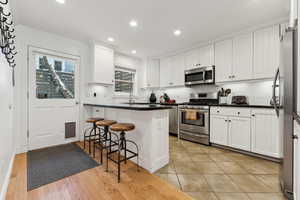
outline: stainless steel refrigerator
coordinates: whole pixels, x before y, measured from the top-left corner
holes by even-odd
[[[274,79],[273,88],[273,98],[274,106],[276,113],[279,118],[279,125],[283,143],[282,148],[283,153],[283,157],[280,170],[280,182],[282,190],[288,199],[293,199],[293,181],[294,177],[293,170],[294,139],[296,139],[294,135],[294,114],[296,110],[297,94],[297,60],[298,38],[297,26],[293,26],[286,29],[283,33],[281,37],[280,50],[280,65],[277,71]]]

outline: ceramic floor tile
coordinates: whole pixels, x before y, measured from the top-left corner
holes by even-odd
[[[283,195],[282,193],[248,193],[247,195],[249,196],[250,200],[287,200]]]
[[[261,192],[272,192],[272,189],[266,185],[262,183],[259,179],[252,175],[229,175],[230,177],[237,186],[244,192],[256,192],[260,193]]]
[[[165,174],[170,174],[168,173],[172,174],[176,174],[175,168],[172,162],[171,164],[169,164],[164,167],[160,169],[156,172],[156,173],[160,174],[158,173]]]
[[[248,196],[246,195],[248,194],[242,193],[216,193],[216,195],[218,198],[218,200],[250,200]]]
[[[178,175],[179,181],[181,185],[183,191],[186,192],[208,192],[212,191],[210,186],[207,183],[204,177],[205,176],[199,175]]]
[[[219,168],[215,162],[208,162],[204,161],[206,162],[194,162],[199,172],[199,173],[204,174],[224,174],[224,172],[220,167]]]
[[[189,153],[181,152],[174,152],[170,153],[170,159],[174,162],[178,161],[181,162],[190,162],[192,161],[189,155],[187,154]]]
[[[213,192],[185,192],[195,200],[218,200],[216,196]]]
[[[225,154],[210,154],[209,156],[213,161],[218,162],[229,162],[233,160]]]
[[[210,156],[206,154],[196,153],[192,152],[194,153],[189,153],[189,158],[190,156],[191,160],[195,162],[200,161],[211,161],[213,160],[209,157]]]
[[[271,191],[274,192],[281,192],[280,182],[279,179],[278,175],[255,175],[255,177],[256,177],[266,185],[271,188]]]
[[[193,162],[185,162],[179,161],[181,162],[175,161],[174,162],[174,166],[177,174],[199,174],[199,171]]]
[[[216,163],[225,173],[226,174],[247,174],[249,173],[238,164],[239,163],[233,162],[216,162]]]
[[[176,174],[155,174],[165,181],[169,183],[177,188],[181,190],[181,188],[178,178]]]
[[[241,192],[240,188],[235,184],[234,184],[228,176],[224,175],[204,175],[209,185],[215,193],[216,192]]]
[[[249,173],[254,174],[278,174],[279,172],[279,165],[275,164],[270,161],[247,161],[243,160],[245,161],[237,161],[242,167],[246,169]]]
[[[255,158],[255,157],[242,154],[233,152],[231,152],[226,155],[234,161],[242,161],[246,160],[249,161],[253,161],[257,160],[258,161],[262,159]]]

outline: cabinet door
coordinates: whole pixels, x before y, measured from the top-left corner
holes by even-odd
[[[232,76],[232,80],[236,81],[241,80],[247,80],[252,78],[253,66],[253,38],[252,33],[248,34],[245,34],[234,38],[233,43],[233,63]]]
[[[199,60],[200,58],[199,62],[201,65],[202,66],[210,66],[214,65],[214,46],[212,45],[208,45],[210,46],[206,46],[199,49]]]
[[[164,58],[160,60],[160,85],[161,87],[165,87],[169,86],[170,80],[170,58]]]
[[[233,52],[232,45],[232,40],[230,39],[231,40],[227,40],[215,43],[215,54],[216,78],[216,82],[220,82],[231,81],[232,67],[232,56]]]
[[[294,179],[294,187],[295,189],[294,194],[295,198],[293,199],[299,199],[300,195],[300,160],[300,140],[298,139],[299,140],[294,140],[294,177],[298,177]],[[300,136],[300,125],[296,122],[295,121],[294,128],[294,134],[298,136]]]
[[[280,43],[279,34],[279,26],[278,25],[270,27],[254,32],[254,59],[253,74],[253,78],[257,79],[266,78],[271,78],[274,76],[275,72],[279,65],[279,47]]]
[[[113,84],[114,82],[114,54],[113,50],[108,48],[96,45],[94,47],[94,62],[93,81],[91,81],[95,83],[108,84]]]
[[[228,145],[228,118],[224,116],[215,115],[211,115],[210,122],[210,142],[217,144],[224,145]]]
[[[257,111],[253,111],[251,120],[252,128],[252,151],[256,153],[265,155],[273,157],[280,158],[282,154],[281,151],[281,147],[282,139],[279,133],[279,121],[277,117],[274,112],[275,111],[270,110],[263,111],[265,110],[255,110]]]
[[[169,85],[172,86],[183,86],[184,84],[184,57],[182,55],[178,55],[171,58],[171,65],[169,73],[170,75],[170,81]]]
[[[184,69],[187,70],[198,67],[196,65],[200,63],[199,49],[194,49],[196,50],[192,50],[188,52],[184,55]]]
[[[152,59],[147,61],[147,68],[146,72],[147,82],[147,87],[159,87],[160,85],[160,64],[158,59]]]
[[[235,148],[243,150],[250,151],[251,149],[251,131],[250,118],[236,117],[230,117],[229,120],[229,127],[228,131],[229,135],[229,146]]]

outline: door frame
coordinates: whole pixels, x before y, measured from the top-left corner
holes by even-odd
[[[26,97],[27,95],[26,101],[27,113],[26,119],[27,117],[26,124],[26,148],[28,152],[30,150],[29,143],[29,137],[30,131],[29,133],[30,107],[30,99],[29,101],[30,95],[29,91],[30,85],[30,77],[29,79],[31,57],[34,51],[35,52],[36,52],[58,57],[77,60],[78,62],[78,71],[76,75],[77,75],[78,85],[78,91],[75,100],[78,107],[78,113],[76,127],[76,137],[68,139],[64,142],[66,143],[70,143],[78,141],[80,141],[81,137],[81,132],[82,128],[81,121],[81,117],[82,110],[80,102],[81,102],[81,67],[82,61],[81,56],[68,53],[52,49],[49,49],[41,47],[31,45],[27,45],[27,62],[26,73],[27,71],[26,77],[27,81],[26,86]]]

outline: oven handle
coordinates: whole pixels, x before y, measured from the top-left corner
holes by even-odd
[[[195,110],[197,109],[179,109],[179,111],[183,112],[187,112],[189,110]],[[196,110],[198,111],[196,112],[205,113],[209,113],[209,110]]]

